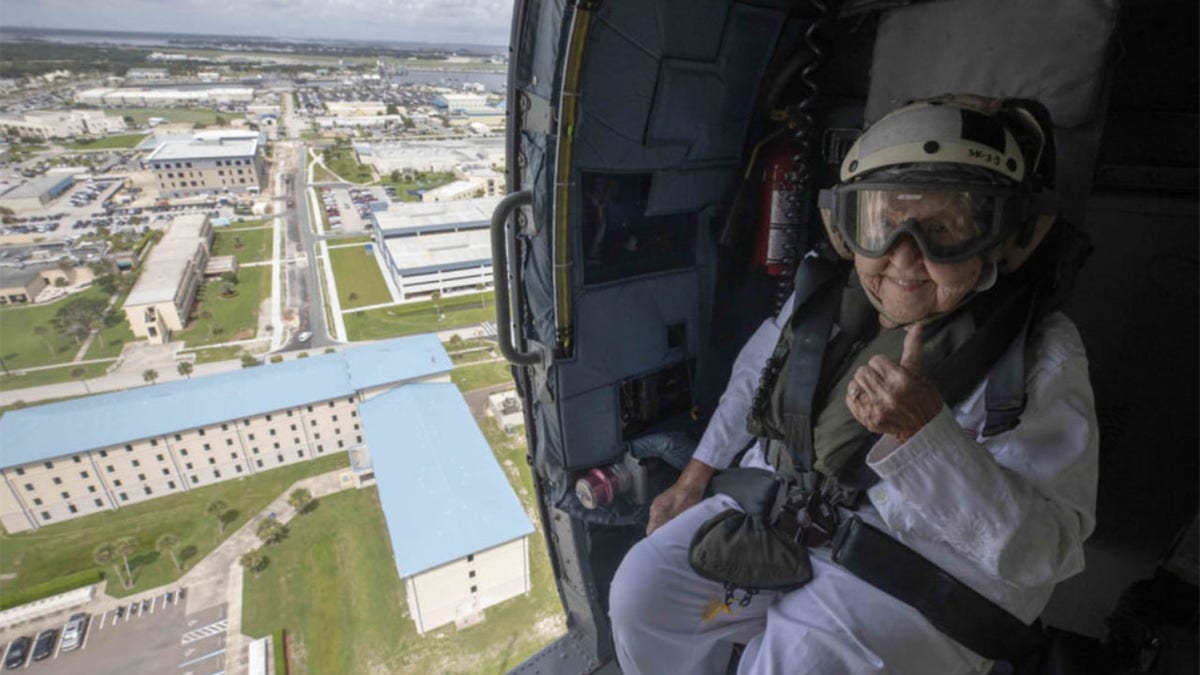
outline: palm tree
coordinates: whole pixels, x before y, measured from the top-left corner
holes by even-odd
[[[290,493],[288,500],[289,504],[296,509],[297,513],[305,513],[313,501],[312,493],[308,490],[303,488],[298,488]]]
[[[194,369],[194,365],[188,361],[181,361],[177,366],[177,372],[189,379]]]
[[[85,377],[87,373],[86,367],[75,367],[70,372],[70,376],[74,379],[79,380],[84,387],[86,392],[90,395],[90,389],[86,383]]]
[[[112,543],[102,543],[93,548],[93,559],[96,564],[102,566],[111,564],[116,575],[124,587],[128,587],[122,575],[119,567],[116,563],[116,553]]]
[[[129,565],[129,556],[136,551],[138,543],[136,537],[130,536],[118,538],[114,544],[114,552],[122,558],[126,575],[128,582],[124,588],[130,588],[133,584],[132,574]]]
[[[223,500],[217,499],[210,502],[206,508],[206,512],[210,515],[214,516],[218,521],[219,525],[219,534],[223,533],[225,525],[224,516],[228,510],[228,504]]]
[[[158,378],[159,374],[156,370],[152,369],[147,369],[143,371],[142,376],[144,380],[149,383],[154,384]]]
[[[177,550],[180,542],[178,536],[168,533],[160,536],[156,542],[156,549],[162,553],[168,553],[171,557],[176,567],[177,571],[181,571],[181,564],[177,556]]]
[[[266,557],[260,549],[254,549],[244,554],[239,558],[239,562],[243,568],[253,572],[255,578],[257,578],[262,567]]]
[[[53,346],[49,340],[48,335],[50,331],[49,328],[43,325],[35,325],[32,329],[33,333],[38,336],[43,338],[51,357],[53,357],[55,353]]]

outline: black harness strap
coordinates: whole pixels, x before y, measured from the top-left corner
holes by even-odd
[[[844,277],[837,264],[817,257],[808,257],[803,260],[797,273],[795,285],[795,305],[790,322],[793,342],[784,377],[787,384],[783,393],[783,420],[785,439],[791,451],[795,468],[805,473],[811,473],[815,460],[813,441],[813,402],[819,382],[822,363],[832,327],[840,305]]]

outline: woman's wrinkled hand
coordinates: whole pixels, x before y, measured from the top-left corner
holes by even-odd
[[[677,481],[670,487],[658,495],[652,502],[650,508],[649,520],[646,533],[650,535],[658,528],[703,499],[707,485],[716,469],[693,458],[689,463]]]
[[[857,370],[847,388],[846,403],[853,416],[871,432],[891,435],[900,443],[905,442],[920,430],[939,413],[944,403],[937,389],[922,375],[921,326],[917,325],[909,329],[905,337],[901,359],[899,365],[882,355],[873,356],[867,364]]]

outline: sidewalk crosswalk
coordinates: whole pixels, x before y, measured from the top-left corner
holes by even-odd
[[[181,639],[181,645],[185,645],[225,632],[228,626],[226,618],[214,623],[188,632],[183,635]]]

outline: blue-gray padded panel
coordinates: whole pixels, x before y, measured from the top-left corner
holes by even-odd
[[[699,298],[701,278],[694,269],[678,273],[654,276],[590,290],[577,294],[576,359],[556,365],[561,371],[561,395],[566,398],[633,376],[653,371],[680,360],[679,351],[667,349],[666,326],[679,323],[687,324],[687,352],[692,355],[696,351],[699,326]]]
[[[629,40],[627,36],[604,23],[598,23],[590,32],[581,75],[581,110],[600,121],[606,127],[629,142],[640,144],[655,91],[658,56]]]
[[[570,456],[563,463],[568,468],[575,468],[609,462],[617,458],[622,451],[616,384],[598,388],[563,399],[560,404],[564,447],[569,449]]]
[[[652,182],[645,215],[651,216],[694,211],[698,208],[715,204],[725,201],[729,190],[732,170],[731,165],[711,168],[699,168],[685,171],[669,170],[662,170],[655,172]]]

